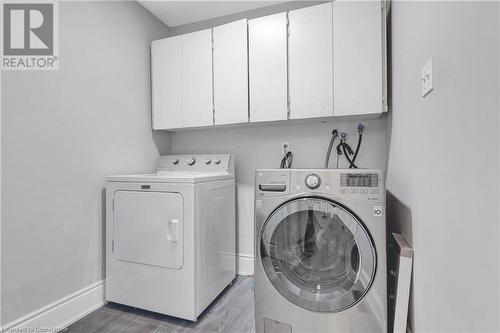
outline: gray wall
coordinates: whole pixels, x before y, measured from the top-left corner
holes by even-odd
[[[281,144],[285,142],[289,143],[294,155],[293,168],[322,168],[332,129],[336,128],[352,133],[349,143],[354,147],[357,141],[356,128],[358,121],[337,120],[331,123],[322,123],[318,121],[309,124],[293,125],[271,125],[251,127],[199,130],[175,132],[171,133],[171,153],[232,153],[235,157],[237,192],[237,252],[240,254],[254,256],[254,218],[253,214],[254,172],[256,168],[278,168],[281,157]],[[363,122],[367,127],[357,164],[361,167],[386,169],[386,134],[385,118]],[[331,167],[335,167],[336,155],[334,150],[331,159]],[[346,166],[344,161],[340,166]]]
[[[392,195],[391,209],[399,219],[390,221],[394,228],[402,230],[415,248],[412,321],[413,332],[462,332],[499,331],[499,226],[499,147],[498,143],[499,121],[499,6],[497,2],[397,2],[392,5],[392,48],[393,114],[389,119],[390,143],[387,186]],[[431,56],[434,60],[435,91],[425,98],[420,97],[420,77],[422,67]]]
[[[168,150],[168,134],[151,134],[150,117],[149,69],[149,41],[167,36],[167,28],[135,2],[60,2],[60,70],[49,72],[4,72],[2,76],[2,240],[2,322],[7,323],[89,285],[103,279],[103,198],[104,176],[111,174],[150,171],[156,163],[159,152]]]

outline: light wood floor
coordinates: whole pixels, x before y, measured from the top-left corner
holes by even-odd
[[[231,287],[227,288],[200,316],[196,323],[180,319],[117,304],[110,303],[88,315],[67,328],[66,332],[76,333],[111,332],[136,333],[199,332],[250,333],[254,331],[253,278],[237,276]]]

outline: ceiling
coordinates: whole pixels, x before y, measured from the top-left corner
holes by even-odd
[[[169,27],[173,27],[214,18],[278,4],[284,2],[284,0],[280,1],[191,1],[163,1],[159,0],[153,1],[146,1],[138,0],[138,2]]]

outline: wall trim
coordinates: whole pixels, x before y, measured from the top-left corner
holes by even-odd
[[[237,254],[236,272],[238,275],[249,276],[254,275],[254,257],[253,255],[243,254]]]
[[[106,304],[104,295],[105,287],[105,281],[103,280],[92,284],[76,292],[62,298],[50,304],[28,314],[5,325],[1,329],[2,332],[10,331],[20,331],[27,328],[54,328],[60,331],[73,323]]]

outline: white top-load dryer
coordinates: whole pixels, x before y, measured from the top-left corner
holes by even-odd
[[[106,192],[106,300],[194,321],[217,296],[235,278],[235,185],[233,157],[228,154],[161,156],[155,174],[112,176],[107,178]]]

